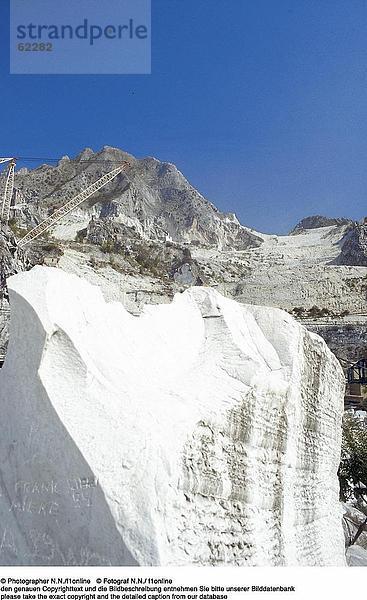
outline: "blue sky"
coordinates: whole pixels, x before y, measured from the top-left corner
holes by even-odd
[[[152,75],[126,76],[35,76],[9,75],[8,7],[6,0],[1,0],[0,104],[1,114],[0,156],[74,156],[87,145],[98,151],[105,144],[119,147],[139,157],[151,155],[174,163],[199,190],[222,210],[236,212],[242,223],[263,231],[285,233],[302,217],[315,213],[359,219],[366,215],[367,163],[367,0],[152,0]]]

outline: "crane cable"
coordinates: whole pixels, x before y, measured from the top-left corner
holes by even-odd
[[[30,162],[41,162],[43,161],[51,163],[59,163],[64,157],[59,158],[47,157],[30,157],[16,156],[17,161]],[[121,159],[92,159],[94,158],[86,159],[76,159],[78,158],[73,159],[67,158],[75,164],[84,163],[98,163],[117,164],[121,164]],[[0,158],[0,163],[12,160],[12,158]]]

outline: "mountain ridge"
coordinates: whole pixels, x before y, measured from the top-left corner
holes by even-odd
[[[339,355],[356,358],[367,349],[367,305],[366,300],[367,278],[367,224],[345,219],[332,219],[318,215],[303,218],[296,234],[278,236],[260,233],[240,224],[234,215],[221,212],[191,185],[172,163],[164,163],[152,157],[137,159],[122,150],[106,147],[99,152],[86,148],[73,159],[65,156],[54,166],[44,164],[30,171],[22,169],[16,174],[16,188],[23,193],[25,200],[14,212],[7,232],[3,226],[5,255],[4,270],[8,274],[40,264],[55,266],[84,278],[101,288],[108,301],[120,301],[132,314],[139,314],[145,305],[172,301],[174,294],[194,285],[213,287],[225,295],[242,303],[272,306],[286,310],[328,339],[329,347]],[[126,175],[122,174],[58,223],[45,238],[39,238],[18,252],[18,261],[12,260],[6,246],[13,246],[14,233],[18,240],[30,229],[80,191],[126,159],[133,163],[132,170]],[[0,347],[6,347],[6,326],[2,337],[0,328]]]
[[[165,239],[181,243],[199,243],[217,246],[221,249],[232,247],[243,249],[259,245],[262,241],[242,226],[232,213],[223,213],[193,187],[173,163],[162,162],[152,157],[138,159],[119,149],[106,146],[100,151],[96,153],[86,147],[74,160],[64,156],[56,166],[42,165],[33,170],[20,170],[16,176],[16,185],[33,208],[33,214],[25,214],[25,224],[32,225],[88,185],[94,182],[108,170],[101,167],[112,167],[126,159],[130,164],[128,171],[119,175],[83,205],[78,208],[78,213],[90,213],[90,216],[113,218],[136,228],[144,237],[155,240]]]

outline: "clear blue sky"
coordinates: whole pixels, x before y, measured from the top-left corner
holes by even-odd
[[[1,0],[0,104],[1,110],[0,155],[39,156],[75,155],[87,145],[98,151],[105,144],[119,147],[139,157],[150,155],[174,163],[200,191],[222,210],[236,212],[242,223],[266,232],[286,232],[302,217],[315,213],[359,219],[366,214],[367,166],[367,0],[186,0],[153,0],[153,32],[152,75],[128,76],[35,76],[9,75],[8,1]]]

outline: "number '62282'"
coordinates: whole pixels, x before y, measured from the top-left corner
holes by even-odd
[[[17,46],[18,51],[42,51],[40,52],[48,51],[52,51],[53,47],[52,43],[48,42],[50,43],[19,43]]]

